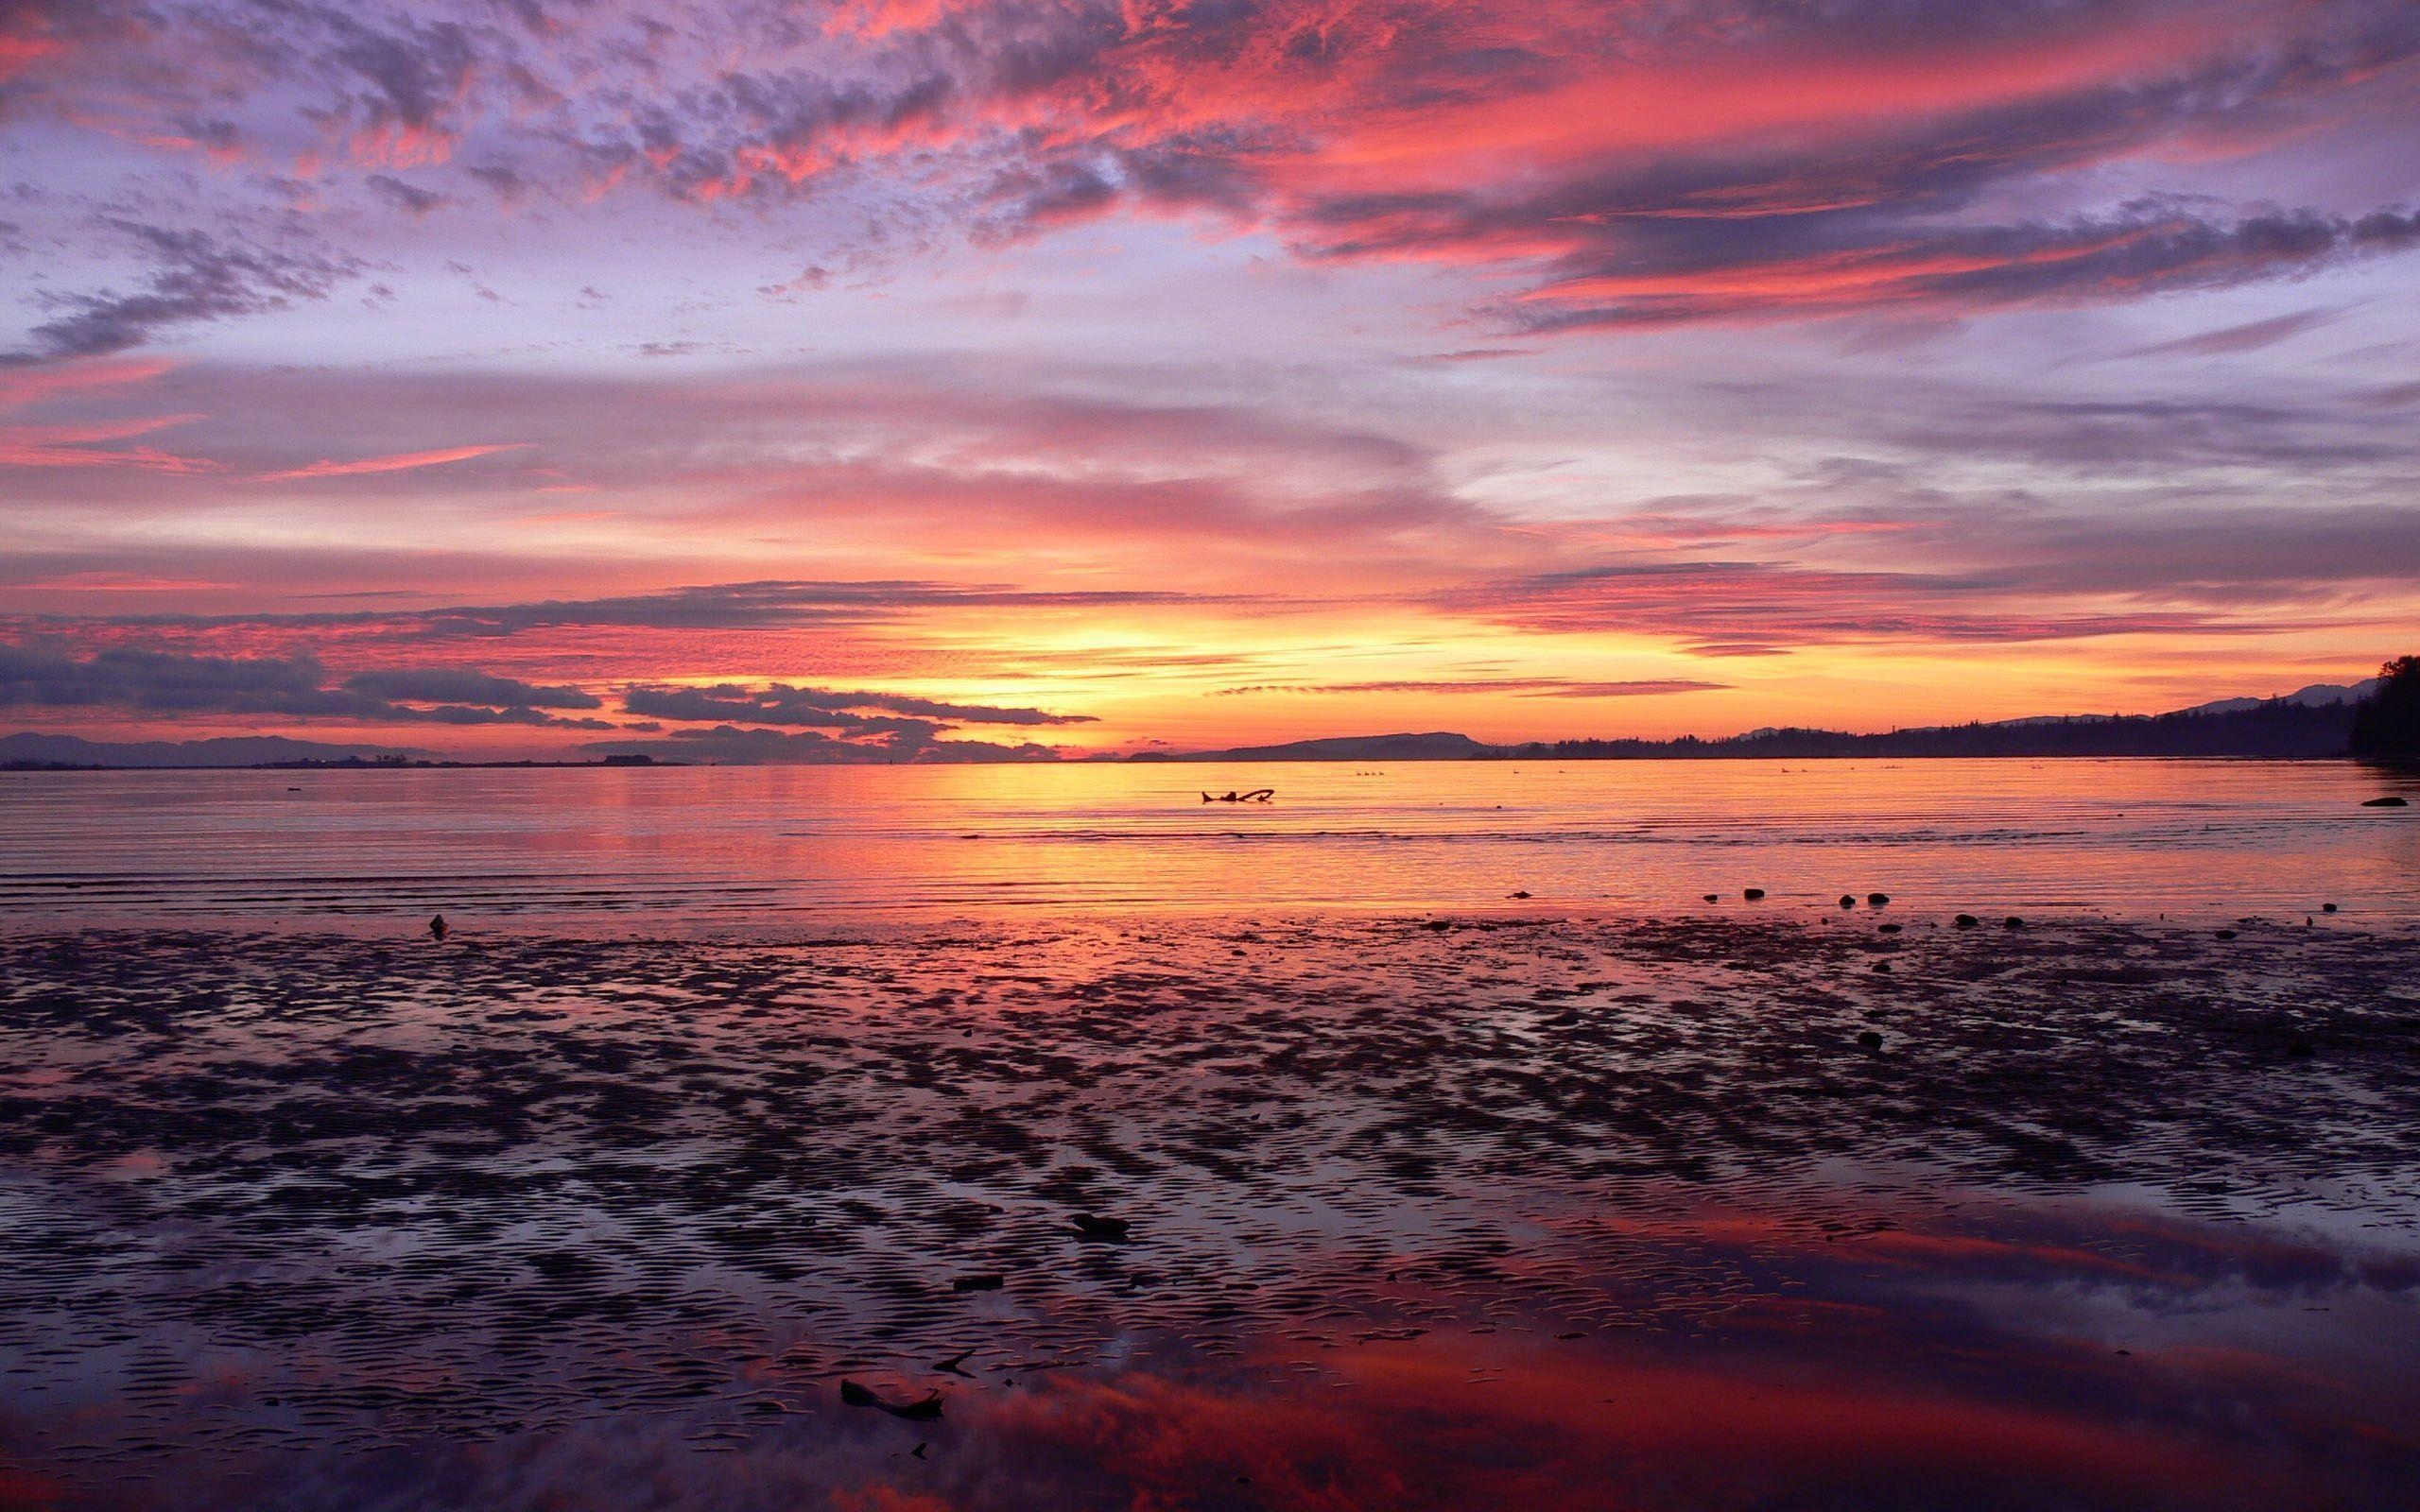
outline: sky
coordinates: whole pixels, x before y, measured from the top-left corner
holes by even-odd
[[[2420,8],[2407,0],[0,0],[0,726],[115,739],[269,733],[491,757],[637,750],[718,760],[952,760],[1215,747],[1334,734],[1453,729],[1488,740],[1893,727],[2066,712],[2139,712],[2361,677],[2420,636]]]

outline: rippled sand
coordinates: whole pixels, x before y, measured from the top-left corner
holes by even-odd
[[[2420,935],[2323,921],[2238,930],[2059,920],[2014,930],[1863,909],[1817,922],[1549,919],[1072,923],[767,945],[127,933],[0,940],[0,1506],[2369,1506],[2420,1472]]]

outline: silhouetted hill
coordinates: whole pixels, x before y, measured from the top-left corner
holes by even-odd
[[[2273,699],[2247,709],[2207,713],[2183,711],[2154,715],[2054,718],[1918,729],[1870,734],[1795,729],[1761,730],[1717,741],[1684,736],[1672,741],[1578,740],[1498,747],[1491,753],[1499,758],[1605,759],[1699,757],[1716,758],[2159,756],[2332,757],[2347,754],[2355,710],[2352,704],[2300,705]]]
[[[1861,734],[1809,729],[1761,730],[1726,738],[1584,739],[1489,746],[1453,732],[1342,737],[1145,759],[1201,761],[1309,761],[1523,759],[1593,760],[1708,758],[2167,756],[2332,757],[2347,754],[2358,700],[2378,687],[2374,679],[2354,685],[2319,684],[2273,699],[2231,699],[2159,714],[2046,716]]]
[[[2383,678],[2372,678],[2354,684],[2313,684],[2271,699],[2241,697],[2218,700],[2175,712],[2185,713],[2211,713],[2245,712],[2256,709],[2265,702],[2280,702],[2309,706],[2352,705],[2376,696],[2384,683]]]
[[[1452,732],[1426,732],[1311,739],[1268,746],[1186,753],[1162,759],[1187,761],[1295,761],[1461,760],[1482,758],[1494,749],[1465,735]]]

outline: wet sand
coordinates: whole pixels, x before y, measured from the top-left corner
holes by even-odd
[[[150,931],[0,939],[0,1507],[1910,1506],[2368,1506],[2420,1482],[2420,933],[2331,919],[2212,927],[2067,919],[2012,929],[1863,906],[1836,918],[1080,921],[745,944],[535,938],[462,927],[446,939]]]

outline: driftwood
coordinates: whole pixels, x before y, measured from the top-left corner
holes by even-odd
[[[1203,802],[1270,802],[1273,797],[1273,788],[1263,788],[1241,793],[1231,790],[1223,795],[1216,796],[1204,791],[1201,796]]]

